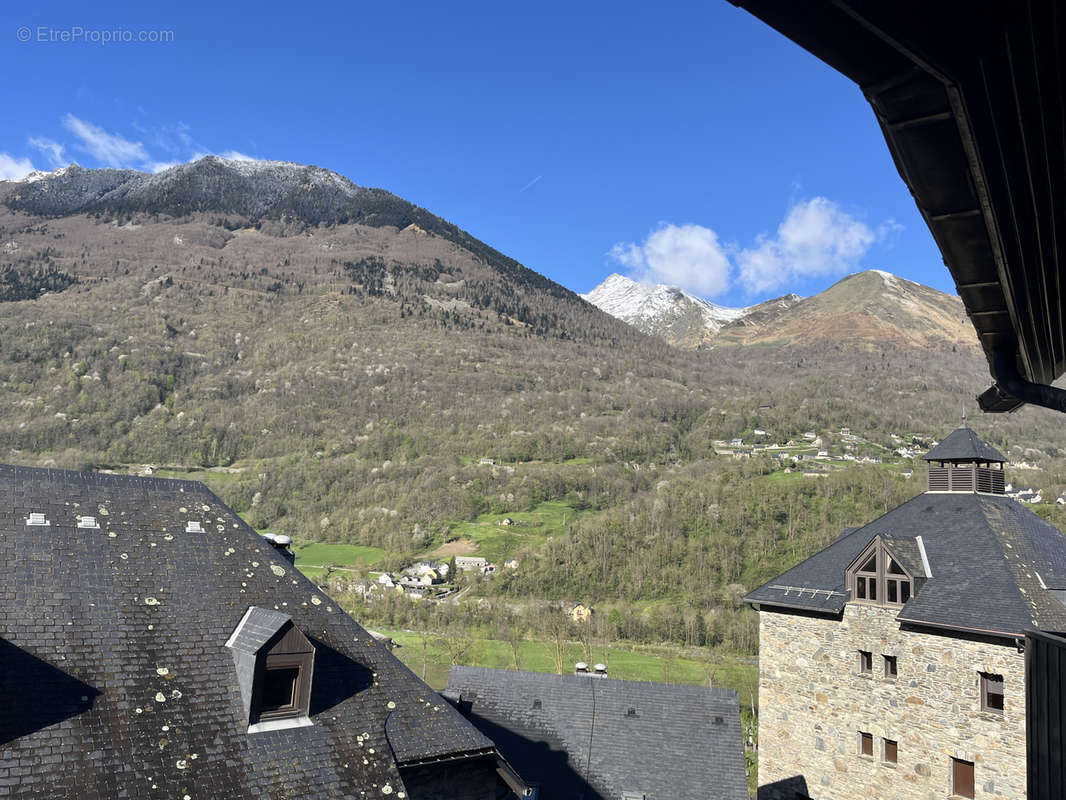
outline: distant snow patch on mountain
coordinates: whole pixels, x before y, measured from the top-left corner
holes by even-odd
[[[686,301],[702,308],[708,329],[717,330],[721,325],[743,316],[747,309],[720,306],[675,287],[641,283],[619,274],[611,274],[599,285],[582,297],[611,315],[630,323],[640,320],[653,321],[669,315],[679,316]]]
[[[605,312],[650,334],[660,336],[674,342],[685,341],[698,343],[719,330],[725,325],[742,317],[748,309],[720,306],[675,287],[638,282],[619,274],[611,274],[599,285],[582,297]]]

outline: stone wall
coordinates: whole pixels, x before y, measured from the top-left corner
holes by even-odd
[[[951,795],[951,759],[955,757],[974,762],[975,797],[1024,799],[1026,793],[1024,656],[1013,646],[972,639],[901,631],[894,618],[899,609],[849,603],[841,620],[767,611],[760,612],[760,733],[759,766],[760,800],[792,800],[805,779],[807,795],[818,800],[855,800],[860,797],[887,800],[943,800]],[[980,671],[1004,676],[1004,712],[981,711]],[[898,741],[898,763],[892,766],[882,760],[884,738]],[[898,677],[893,680],[883,678],[883,654],[898,657]],[[859,650],[873,652],[873,675],[859,674]],[[873,733],[873,757],[860,755],[859,731]]]

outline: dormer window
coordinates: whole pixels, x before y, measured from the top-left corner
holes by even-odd
[[[308,716],[314,661],[314,648],[310,641],[297,629],[288,615],[254,606],[249,608],[225,645],[232,650],[250,733],[312,724]]]
[[[901,606],[909,601],[913,593],[913,578],[887,549],[881,539],[877,536],[866,548],[847,571],[847,584],[853,600],[875,604]]]
[[[885,580],[885,603],[903,605],[911,598],[911,580],[907,574],[890,555],[887,560]]]
[[[856,599],[878,601],[878,582],[880,573],[879,566],[879,553],[875,551],[860,566],[855,575],[855,591],[854,595]]]

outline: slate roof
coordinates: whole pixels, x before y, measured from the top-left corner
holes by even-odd
[[[737,694],[733,690],[618,680],[592,676],[546,674],[459,666],[451,668],[447,693],[460,696],[460,706],[478,728],[496,742],[502,754],[528,784],[539,784],[541,797],[621,800],[624,791],[645,794],[649,800],[747,800],[745,764]]]
[[[1007,460],[1005,456],[981,438],[970,428],[964,426],[958,428],[936,446],[926,453],[923,457],[926,462],[943,461],[952,461],[969,462],[976,461],[1005,463]]]
[[[845,570],[875,536],[881,536],[886,546],[917,579],[923,575],[916,537],[921,536],[932,574],[921,583],[896,618],[901,622],[1019,637],[1032,628],[1052,632],[1066,632],[1066,609],[1051,591],[1066,589],[1066,535],[1007,496],[970,493],[924,493],[840,539],[818,553],[745,596],[748,603],[834,614],[840,613],[847,602]]]
[[[254,655],[276,634],[291,620],[289,616],[278,611],[250,606],[228,641],[227,646],[243,653]]]
[[[490,752],[493,744],[421,681],[200,483],[0,466],[0,686],[0,795],[51,798],[183,798],[208,800],[383,797],[384,787],[403,791],[397,764],[452,754]],[[250,605],[289,616],[316,649],[308,727],[250,734],[231,651],[224,646]],[[75,528],[80,514],[96,516],[100,530]],[[44,512],[50,526],[25,525],[30,512]],[[188,520],[200,520],[206,533],[185,533]]]

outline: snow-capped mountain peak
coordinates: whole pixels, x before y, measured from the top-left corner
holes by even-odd
[[[77,163],[73,162],[66,166],[50,171],[37,170],[30,173],[17,182],[24,183],[33,183],[54,178],[60,178],[67,174],[72,168],[76,169],[80,168]]]
[[[621,274],[611,274],[599,285],[582,297],[607,313],[630,324],[647,333],[660,336],[671,341],[698,344],[712,336],[725,325],[743,316],[748,309],[720,306],[675,287],[638,282]]]

